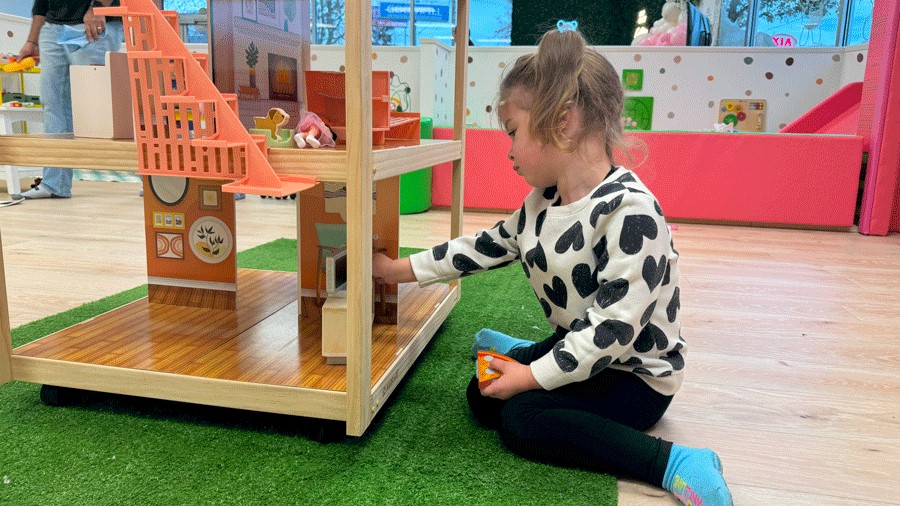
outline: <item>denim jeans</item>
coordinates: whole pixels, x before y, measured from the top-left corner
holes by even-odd
[[[46,22],[41,29],[39,41],[41,74],[40,87],[40,96],[44,112],[44,132],[48,134],[73,133],[72,104],[69,65],[104,65],[106,51],[118,51],[124,37],[122,21],[108,21],[103,37],[82,47],[71,44],[60,44],[56,42],[66,26]],[[65,168],[44,167],[41,185],[57,197],[71,197],[72,171]],[[83,30],[83,25],[73,25],[70,29],[74,28]]]

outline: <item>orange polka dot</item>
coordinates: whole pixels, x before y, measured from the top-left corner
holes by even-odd
[[[401,63],[407,63],[408,61],[408,56],[404,56],[406,55],[402,56],[401,57],[400,59]]]
[[[823,79],[819,78],[815,80],[817,85],[821,85],[823,83]]]
[[[634,57],[634,61],[638,62],[641,61],[642,57],[640,54],[635,54]]]
[[[377,53],[373,52],[372,55],[372,60],[376,60],[378,56]]]
[[[707,78],[708,81],[712,81],[714,80],[714,76],[710,75],[708,75]]]
[[[676,63],[676,64],[681,62],[682,58],[681,56],[675,56],[673,59],[674,63]]]

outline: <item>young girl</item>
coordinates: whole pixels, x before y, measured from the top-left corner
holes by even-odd
[[[581,34],[572,29],[545,33],[535,54],[520,57],[504,77],[500,88],[499,119],[513,143],[508,155],[516,172],[534,188],[520,209],[508,219],[472,237],[461,237],[406,259],[393,260],[379,253],[373,260],[373,276],[385,283],[417,281],[422,284],[452,279],[502,266],[519,259],[555,334],[536,344],[484,329],[476,337],[476,348],[492,348],[515,361],[493,361],[491,367],[503,375],[480,389],[474,377],[466,392],[473,414],[480,423],[498,429],[505,445],[517,454],[533,459],[615,473],[669,489],[684,504],[712,506],[733,504],[718,457],[712,450],[683,447],[642,433],[660,420],[682,382],[685,344],[680,334],[678,258],[663,213],[651,192],[630,170],[612,165],[613,149],[623,145],[621,118],[623,93],[617,72],[605,58],[587,46]]]

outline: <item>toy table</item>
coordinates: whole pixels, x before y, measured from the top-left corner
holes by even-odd
[[[347,146],[333,150],[271,149],[268,158],[277,175],[300,175],[347,184],[347,365],[328,365],[313,342],[322,332],[314,322],[297,329],[299,274],[239,270],[238,311],[224,314],[226,322],[209,323],[212,309],[160,307],[143,299],[37,341],[12,349],[0,249],[0,384],[13,380],[65,387],[343,421],[348,435],[361,436],[460,298],[459,282],[420,288],[414,283],[399,287],[399,325],[372,324],[372,219],[372,193],[374,182],[452,160],[455,199],[452,205],[451,238],[461,234],[463,159],[467,45],[460,35],[456,43],[455,140],[387,143],[374,149],[371,145],[371,111],[365,106],[347,110]],[[46,136],[0,136],[0,164],[33,163],[55,166],[115,170],[137,170],[137,155],[135,142]],[[345,3],[347,104],[364,104],[362,97],[371,96],[371,2],[349,0]],[[459,1],[459,35],[468,32],[468,1]],[[199,332],[215,338],[199,341],[188,338]]]

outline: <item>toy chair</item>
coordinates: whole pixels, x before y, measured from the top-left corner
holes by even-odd
[[[316,304],[321,306],[321,297],[320,293],[321,285],[321,276],[325,269],[325,259],[345,250],[346,246],[346,223],[333,224],[325,223],[315,223],[318,245],[318,249],[316,273]]]

